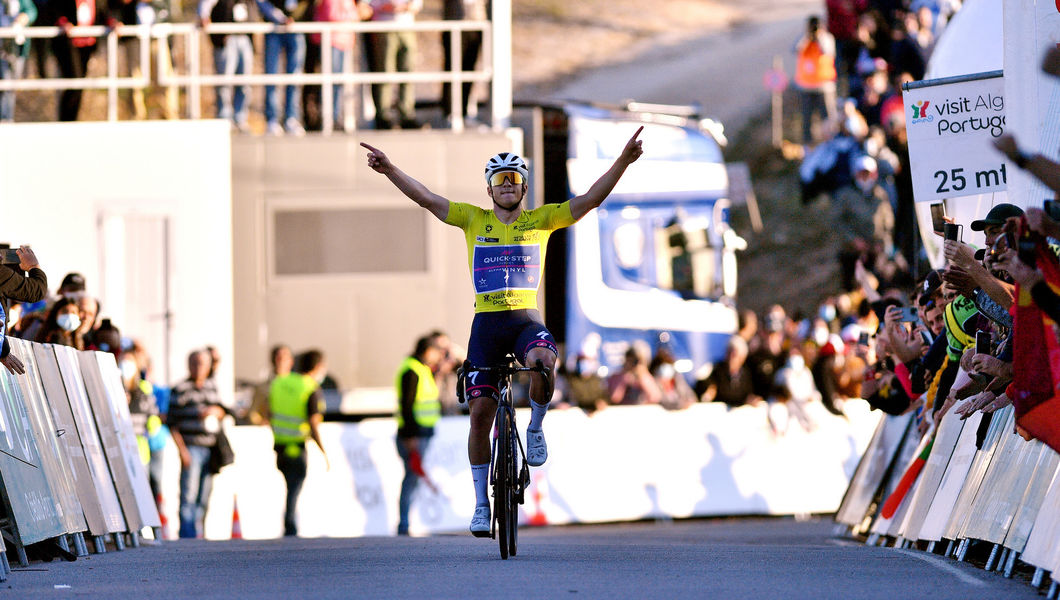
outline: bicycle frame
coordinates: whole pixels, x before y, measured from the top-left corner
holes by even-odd
[[[525,497],[525,490],[529,483],[529,470],[524,447],[516,426],[512,380],[512,376],[520,372],[539,372],[549,380],[551,373],[539,362],[533,367],[516,367],[513,358],[509,358],[509,363],[501,367],[475,367],[466,362],[458,374],[459,396],[463,399],[464,377],[470,372],[492,372],[498,374],[499,395],[494,423],[490,465],[490,484],[494,491],[494,507],[490,533],[491,538],[499,538],[502,560],[517,553],[517,504],[522,504]]]

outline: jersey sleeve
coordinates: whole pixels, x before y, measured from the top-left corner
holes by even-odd
[[[555,230],[573,225],[576,221],[573,217],[569,200],[559,204],[547,204],[540,208],[543,211],[547,211],[544,217],[543,222],[548,230]]]
[[[450,201],[448,213],[444,221],[446,224],[461,228],[466,230],[472,219],[473,212],[475,207],[467,203],[455,202]]]

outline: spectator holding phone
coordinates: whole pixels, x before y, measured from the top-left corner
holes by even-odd
[[[3,333],[6,341],[8,321],[11,311],[11,301],[34,303],[44,300],[47,293],[47,278],[32,250],[24,245],[16,249],[4,248],[4,259],[0,265],[0,313],[4,317]],[[0,363],[13,373],[21,373],[25,370],[18,357],[4,351],[0,357]]]

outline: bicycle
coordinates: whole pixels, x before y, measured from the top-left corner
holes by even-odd
[[[499,376],[498,387],[500,394],[494,426],[493,446],[491,451],[490,482],[493,487],[494,505],[490,534],[491,539],[498,539],[502,560],[517,554],[518,506],[524,503],[525,491],[530,481],[529,470],[523,445],[518,433],[515,420],[512,377],[521,372],[537,372],[544,375],[548,388],[552,388],[551,373],[539,360],[534,367],[518,367],[514,356],[508,355],[506,365],[495,367],[474,367],[466,360],[458,372],[458,398],[464,402],[465,377],[477,372],[492,372]]]

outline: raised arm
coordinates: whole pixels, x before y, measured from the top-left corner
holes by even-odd
[[[591,210],[599,206],[606,198],[617,184],[627,167],[635,161],[643,154],[642,141],[636,139],[643,129],[642,125],[628,141],[622,152],[611,167],[591,186],[587,192],[570,200],[571,212],[575,220],[581,219]]]
[[[359,144],[368,150],[367,160],[368,166],[378,173],[384,174],[401,192],[422,207],[429,211],[440,220],[444,221],[448,215],[449,203],[447,199],[432,192],[425,186],[396,167],[384,153],[368,144],[362,142]]]

